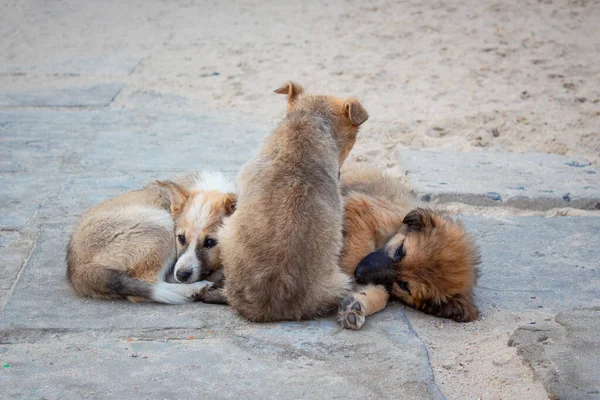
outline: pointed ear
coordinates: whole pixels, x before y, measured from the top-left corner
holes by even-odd
[[[344,105],[346,114],[349,119],[354,126],[359,126],[365,122],[369,117],[367,112],[359,102],[355,99],[348,99]]]
[[[233,193],[227,193],[223,200],[223,205],[227,215],[231,215],[235,211],[237,202],[237,195]]]
[[[168,181],[156,181],[157,185],[164,188],[168,190],[170,198],[170,206],[173,217],[177,217],[183,210],[185,204],[190,195],[189,191],[175,183],[171,181],[167,180]]]
[[[274,91],[275,93],[288,95],[288,112],[292,105],[296,100],[298,96],[304,92],[303,88],[299,84],[289,81],[287,84]]]

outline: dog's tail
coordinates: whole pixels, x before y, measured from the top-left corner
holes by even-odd
[[[195,296],[200,295],[213,284],[205,281],[188,284],[173,284],[159,280],[156,285],[128,275],[124,272],[98,264],[85,264],[76,269],[69,268],[68,279],[74,289],[78,294],[98,298],[138,297],[157,302],[169,304],[181,304],[190,302],[195,300]]]

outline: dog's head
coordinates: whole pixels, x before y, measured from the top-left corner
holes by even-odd
[[[368,255],[361,261],[355,271],[356,282],[364,284],[373,283],[385,285],[394,297],[415,308],[427,313],[461,322],[468,322],[477,318],[478,312],[473,300],[472,292],[476,282],[480,258],[478,248],[466,233],[461,223],[443,214],[427,209],[417,208],[406,215],[401,228],[386,244],[384,248]]]
[[[340,153],[339,158],[339,165],[342,165],[344,161],[352,149],[356,140],[359,126],[363,124],[369,117],[367,112],[359,102],[353,98],[343,99],[331,96],[317,95],[312,95],[306,94],[301,86],[291,81],[282,87],[276,90],[275,93],[288,95],[288,102],[287,106],[288,114],[294,112],[316,112],[327,118],[333,125],[333,129]]]
[[[216,234],[224,219],[234,213],[236,202],[236,194],[214,190],[203,190],[187,189],[171,181],[156,182],[168,190],[171,204],[171,213],[175,222],[175,235],[177,250],[177,260],[173,272],[176,281],[189,283],[205,279],[214,272],[221,268],[220,248]]]

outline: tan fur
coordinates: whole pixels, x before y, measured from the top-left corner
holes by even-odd
[[[288,95],[288,114],[261,148],[256,156],[242,167],[238,179],[239,196],[236,211],[219,233],[226,279],[225,292],[228,303],[242,315],[252,321],[302,320],[312,318],[329,312],[336,306],[350,285],[350,278],[339,269],[339,256],[342,246],[342,226],[343,210],[338,181],[339,168],[354,145],[358,128],[368,117],[363,107],[354,99],[343,100],[334,97],[306,95],[300,86],[291,82],[275,92]]]
[[[147,285],[141,284],[135,279],[154,285],[160,282],[175,282],[169,274],[174,263],[187,246],[177,243],[175,233],[188,232],[193,224],[190,218],[192,214],[189,210],[196,196],[202,196],[210,211],[203,225],[205,230],[200,234],[202,241],[207,234],[215,234],[223,219],[232,212],[232,205],[235,201],[235,195],[213,191],[197,191],[189,187],[195,180],[196,175],[189,175],[174,182],[150,184],[142,189],[128,192],[104,202],[85,212],[74,228],[67,252],[67,278],[77,294],[98,298],[116,298],[125,296],[133,301],[152,299]],[[219,245],[202,253],[206,259],[202,278],[221,267]],[[129,284],[134,288],[132,295],[124,295]],[[195,285],[199,290],[203,286]]]
[[[344,271],[353,276],[357,266],[364,257],[382,247],[391,258],[402,243],[406,255],[399,261],[394,263],[395,278],[390,290],[392,298],[398,299],[410,306],[431,314],[466,322],[477,318],[477,310],[473,301],[472,294],[476,281],[479,258],[478,249],[465,231],[461,223],[441,213],[426,209],[415,209],[412,197],[407,190],[374,168],[355,167],[344,169],[341,176],[342,190],[345,195],[344,245],[341,264]],[[382,309],[389,292],[371,288],[367,293],[356,291],[341,303],[340,318],[345,327],[359,329],[365,317]],[[397,282],[406,282],[410,291],[403,290]]]

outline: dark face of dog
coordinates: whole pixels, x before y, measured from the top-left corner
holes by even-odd
[[[359,264],[355,271],[356,283],[363,284],[373,283],[386,286],[393,298],[399,299],[408,305],[424,312],[440,317],[452,319],[459,322],[468,322],[477,318],[478,312],[473,300],[473,289],[476,283],[478,271],[476,266],[480,263],[478,248],[466,233],[461,223],[433,210],[418,208],[407,214],[400,229],[386,244],[383,248],[366,256]]]

